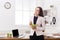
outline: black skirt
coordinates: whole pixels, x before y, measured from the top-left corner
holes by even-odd
[[[44,35],[37,36],[35,31],[33,35],[34,36],[30,36],[30,40],[44,40]]]

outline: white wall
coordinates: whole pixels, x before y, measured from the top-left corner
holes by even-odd
[[[55,5],[53,6],[57,8],[55,10],[58,12],[52,11],[56,13],[56,27],[50,27],[52,26],[48,27],[47,28],[46,32],[49,33],[60,33],[59,29],[60,31],[60,0],[44,0],[44,9],[50,9],[50,5]]]
[[[15,18],[15,2],[14,1],[16,0],[0,0],[0,31],[10,30],[14,27],[15,23],[15,20],[14,22]],[[6,2],[10,2],[11,4],[11,8],[9,9],[4,8],[5,1]]]

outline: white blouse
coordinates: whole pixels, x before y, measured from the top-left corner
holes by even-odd
[[[36,24],[37,25],[38,25],[36,29],[37,30],[33,30],[31,27],[31,31],[30,35],[33,35],[34,31],[36,31],[36,35],[39,36],[40,35],[44,35],[43,29],[44,31],[45,29],[45,21],[43,17],[38,16],[38,18]],[[30,21],[32,22],[33,25],[33,22],[34,16],[33,16]],[[42,24],[42,28],[41,26]]]

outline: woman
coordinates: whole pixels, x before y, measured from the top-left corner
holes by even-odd
[[[45,21],[43,17],[43,11],[41,7],[37,7],[35,10],[34,16],[32,17],[29,24],[31,28],[32,32],[31,30],[30,40],[44,40],[44,31],[45,27],[44,29],[45,23]]]

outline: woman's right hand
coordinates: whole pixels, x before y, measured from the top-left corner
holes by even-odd
[[[33,30],[36,29],[36,25],[34,23],[33,25],[31,21],[30,24],[30,25]]]
[[[34,24],[32,24],[31,27],[33,30],[36,29],[36,25]]]
[[[32,22],[30,22],[29,25],[32,25]]]

